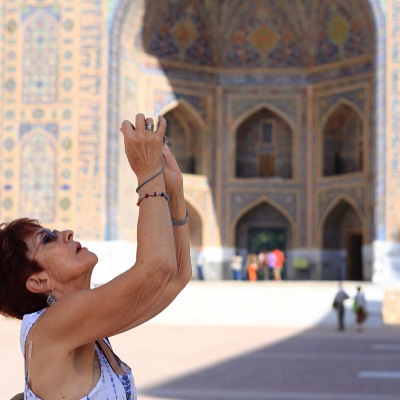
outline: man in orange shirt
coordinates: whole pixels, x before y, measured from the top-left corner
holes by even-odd
[[[281,280],[281,270],[283,266],[284,260],[285,262],[285,257],[283,253],[283,252],[278,249],[274,249],[273,253],[275,257],[275,263],[274,268],[275,280]]]

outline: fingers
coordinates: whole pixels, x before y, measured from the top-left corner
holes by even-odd
[[[121,124],[120,131],[125,135],[133,134],[133,133],[135,129],[133,125],[130,121],[126,120],[124,120]]]
[[[144,114],[140,113],[136,115],[135,122],[136,128],[130,121],[126,120],[122,122],[120,130],[124,135],[131,134],[135,132],[140,135],[141,134],[147,134],[149,130],[146,130],[145,127],[146,124],[150,124],[154,125],[154,120],[151,118],[145,118]],[[160,135],[164,136],[165,131],[166,127],[166,121],[163,117],[159,116],[159,126],[156,132],[160,137]]]
[[[136,115],[136,131],[143,134],[146,132],[144,132],[145,128],[145,115],[140,113]]]
[[[154,127],[154,122],[152,118],[146,118],[145,121],[145,128],[147,124],[152,124],[153,126]],[[150,132],[153,132],[154,130],[154,128],[152,130],[144,129],[148,132],[146,133]]]
[[[164,117],[160,116],[158,118],[159,122],[157,131],[155,132],[159,137],[163,137],[165,133],[167,125],[167,122]]]
[[[152,118],[149,117],[145,119],[145,123],[148,124],[153,124],[154,126],[154,122]]]

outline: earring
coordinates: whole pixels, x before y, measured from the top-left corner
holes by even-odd
[[[51,292],[50,290],[48,291],[49,295],[47,299],[47,303],[49,306],[53,305],[56,301],[56,299],[54,295],[53,294],[53,289]]]

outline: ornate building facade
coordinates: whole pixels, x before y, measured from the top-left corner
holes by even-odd
[[[209,279],[227,278],[233,253],[281,247],[287,253],[286,278],[294,279],[346,279],[383,281],[400,277],[400,110],[398,33],[399,0],[163,0],[62,0],[57,2],[42,0],[4,0],[0,6],[0,126],[1,140],[0,177],[1,196],[0,219],[7,221],[23,215],[39,218],[44,224],[73,229],[81,239],[103,242],[125,241],[135,243],[137,215],[134,178],[125,157],[119,127],[122,119],[132,119],[138,111],[150,116],[165,115],[169,125],[166,135],[183,171],[193,248],[205,248]]]

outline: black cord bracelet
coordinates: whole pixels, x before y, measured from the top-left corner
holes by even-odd
[[[164,160],[164,165],[162,169],[157,173],[148,179],[136,188],[136,193],[138,193],[139,189],[144,185],[150,181],[163,172],[167,165],[166,158],[164,154],[165,153],[162,153]]]

